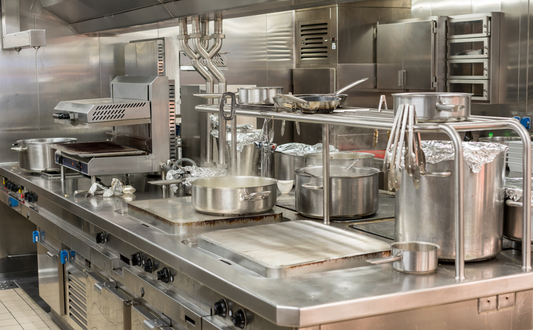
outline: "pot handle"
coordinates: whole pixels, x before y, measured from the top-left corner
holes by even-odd
[[[447,171],[443,172],[423,172],[419,173],[423,176],[432,177],[450,177],[452,173],[451,171]]]
[[[12,147],[11,150],[19,152],[22,152],[27,150],[27,147]]]
[[[437,111],[456,112],[458,112],[462,107],[463,109],[464,105],[455,105],[447,104],[443,101],[442,100],[438,100],[435,107]]]
[[[323,186],[309,185],[311,184],[306,183],[304,184],[302,184],[301,187],[306,189],[313,190],[322,190],[323,188]]]
[[[382,264],[395,262],[397,261],[401,261],[403,258],[401,254],[402,253],[400,253],[395,256],[391,256],[382,258],[371,259],[365,260],[369,263],[376,265]]]
[[[270,196],[271,195],[271,191],[260,191],[262,192],[246,193],[241,193],[240,197],[240,201],[258,201],[266,198]]]
[[[521,207],[519,208],[523,207],[523,202],[516,201],[510,200],[506,200],[506,202],[505,202],[507,206],[516,207]],[[533,207],[533,204],[532,205]]]

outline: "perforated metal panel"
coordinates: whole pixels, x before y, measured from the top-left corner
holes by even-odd
[[[299,54],[300,60],[326,60],[329,58],[328,49],[328,44],[326,41],[328,38],[329,30],[327,22],[323,22],[319,23],[301,23],[299,26],[299,35],[300,39],[299,48]]]
[[[69,324],[74,328],[80,330],[87,330],[87,302],[86,281],[83,276],[78,276],[82,273],[72,267],[67,270],[66,278],[67,300],[67,312]],[[76,276],[75,272],[81,273]]]

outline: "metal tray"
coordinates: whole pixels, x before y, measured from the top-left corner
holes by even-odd
[[[312,221],[285,221],[280,223],[214,231],[198,235],[197,240],[198,247],[222,257],[251,270],[265,277],[272,278],[286,277],[318,272],[350,268],[368,265],[366,259],[390,256],[390,244],[361,233],[351,232]]]
[[[101,157],[114,156],[137,155],[145,153],[143,150],[141,150],[121,145],[113,142],[107,141],[103,141],[101,142],[91,142],[77,143],[59,144],[55,144],[56,149],[63,153],[80,157]]]

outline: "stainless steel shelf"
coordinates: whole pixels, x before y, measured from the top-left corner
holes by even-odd
[[[468,120],[460,122],[432,123],[420,123],[413,128],[417,132],[446,133],[450,138],[455,148],[454,170],[455,174],[454,178],[455,228],[455,248],[456,252],[455,267],[455,278],[460,281],[465,280],[464,239],[464,218],[463,159],[462,140],[457,132],[490,130],[499,129],[508,129],[516,131],[523,141],[523,171],[524,177],[531,177],[531,141],[529,133],[519,122],[512,118],[502,117],[471,116]],[[304,114],[300,112],[276,112],[274,107],[246,106],[236,105],[235,114],[249,116],[319,124],[323,124],[322,137],[325,144],[329,144],[329,125],[335,125],[366,128],[392,130],[394,116],[392,111],[385,111],[379,112],[375,109],[342,109],[350,112],[326,114]],[[523,207],[523,218],[522,269],[527,272],[531,272],[531,207]],[[326,184],[329,180],[329,148],[323,148],[324,208],[324,224],[329,224],[329,189]],[[219,105],[198,105],[195,109],[202,112],[215,113],[219,112]],[[524,180],[524,200],[531,200],[531,180]],[[230,111],[230,106],[225,106],[224,110]]]

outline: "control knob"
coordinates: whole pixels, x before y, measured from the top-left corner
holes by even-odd
[[[149,258],[145,261],[144,266],[144,271],[150,273],[152,273],[154,269],[154,264],[151,258]]]
[[[235,326],[239,328],[244,329],[246,325],[246,316],[243,310],[241,309],[239,309],[239,310],[231,315],[232,321]]]
[[[157,280],[161,281],[165,283],[173,282],[173,277],[167,267],[165,267],[159,271],[157,271]]]
[[[103,232],[98,232],[95,237],[97,245],[98,244],[102,244],[107,243],[108,239],[108,238],[107,234]]]
[[[134,266],[142,266],[142,255],[138,252],[132,255],[131,256],[131,265]]]
[[[217,302],[214,305],[213,311],[214,315],[218,315],[225,318],[227,314],[227,304],[225,300],[223,299],[222,299]]]

